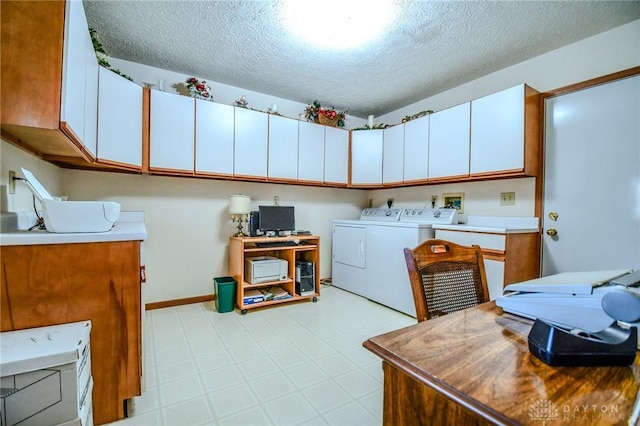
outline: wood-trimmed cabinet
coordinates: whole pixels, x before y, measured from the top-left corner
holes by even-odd
[[[489,292],[491,300],[502,294],[505,285],[540,277],[540,232],[502,233],[463,231],[436,229],[435,238],[441,239],[464,245],[478,245],[482,248]]]
[[[523,84],[471,101],[471,139],[470,176],[495,175],[537,176],[541,166],[540,117],[539,92]]]
[[[403,180],[405,183],[418,182],[425,182],[428,176],[430,141],[430,115],[407,121],[404,125],[404,157]]]
[[[331,127],[325,127],[325,134],[324,169],[324,183],[328,185],[347,186],[349,179],[349,151],[350,131],[344,129]]]
[[[382,183],[383,147],[383,130],[379,129],[367,130],[353,131],[351,137],[351,186],[356,187],[381,187]]]
[[[311,235],[299,235],[288,237],[230,237],[229,266],[229,273],[237,281],[236,304],[244,315],[249,309],[305,300],[311,300],[315,302],[320,295],[320,281],[319,277],[320,265],[320,237]],[[270,256],[286,260],[288,264],[288,276],[286,280],[264,282],[257,284],[252,284],[246,281],[245,270],[245,259],[251,257],[259,257],[261,256]],[[315,293],[302,295],[296,293],[296,261],[313,262],[315,271],[314,275]],[[249,304],[244,303],[245,292],[254,289],[265,289],[274,286],[278,286],[287,291],[292,297],[287,299],[273,300]],[[292,246],[272,247],[260,248],[255,243],[268,242],[275,242],[295,239],[299,241],[298,245]]]
[[[208,175],[232,177],[234,166],[234,129],[235,107],[200,99],[196,99],[195,128],[195,172],[199,175]]]
[[[142,378],[141,279],[140,241],[120,241],[114,242],[2,246],[2,272],[0,305],[1,331],[9,331],[81,321],[91,320],[91,359],[94,382],[93,395],[93,417],[95,424],[104,424],[125,418],[124,401],[141,394]]]
[[[244,108],[235,108],[234,149],[234,177],[246,178],[247,177],[262,180],[266,180],[267,176],[268,158],[268,114]]]
[[[466,178],[469,174],[470,128],[471,117],[470,112],[470,102],[463,104],[434,113],[430,116],[429,137],[429,160],[428,175],[430,180],[457,177]]]
[[[194,145],[195,133],[195,99],[185,96],[156,90],[152,90],[150,98],[150,129],[149,170],[169,171],[173,173],[181,173],[194,174],[194,156],[195,149]]]
[[[382,184],[395,184],[403,182],[405,153],[405,124],[385,128],[383,132]]]
[[[97,129],[98,66],[89,33],[82,1],[44,1],[40,2],[2,1],[0,5],[1,28],[0,47],[2,65],[0,115],[3,138],[29,151],[54,164],[77,164],[86,166],[95,160]],[[38,66],[34,66],[34,58],[38,58]]]
[[[120,166],[136,170],[140,170],[142,166],[142,87],[101,66],[99,71],[98,120],[98,128],[97,161],[103,163],[110,164],[114,163]]]

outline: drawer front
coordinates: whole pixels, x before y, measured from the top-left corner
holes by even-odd
[[[506,248],[506,235],[471,232],[444,230],[437,229],[435,235],[436,238],[453,242],[458,244],[470,246],[471,245],[479,245],[484,250],[489,249],[504,252]]]

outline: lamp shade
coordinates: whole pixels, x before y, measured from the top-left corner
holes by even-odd
[[[250,197],[247,195],[242,195],[238,194],[236,195],[231,195],[229,201],[229,214],[248,214],[250,211]]]

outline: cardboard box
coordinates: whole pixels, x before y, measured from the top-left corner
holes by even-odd
[[[86,417],[91,405],[93,383],[91,374],[90,337],[91,321],[74,323],[1,333],[0,369],[2,393],[0,399],[0,419],[3,426],[56,425]]]

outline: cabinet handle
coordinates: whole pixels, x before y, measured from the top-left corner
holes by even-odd
[[[551,228],[546,231],[547,235],[552,236],[552,237],[557,235],[557,230],[552,228]]]

